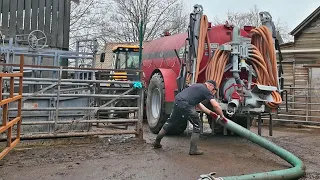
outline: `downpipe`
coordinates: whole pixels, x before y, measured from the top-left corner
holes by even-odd
[[[229,130],[234,132],[243,137],[257,144],[275,154],[283,159],[289,163],[294,167],[282,170],[267,172],[257,173],[245,175],[235,176],[220,177],[216,178],[213,175],[216,173],[205,174],[200,176],[199,180],[282,180],[297,179],[305,175],[305,170],[306,168],[303,162],[297,157],[291,153],[262,137],[257,135],[254,133],[228,119],[221,119],[216,113],[216,123],[218,123],[225,127]]]
[[[232,53],[231,51],[232,57],[232,65],[233,69],[232,70],[233,77],[234,77],[237,84],[242,84],[241,81],[239,73],[238,65],[239,67],[238,57],[240,53],[239,50],[239,46],[240,42],[239,39],[240,29],[238,27],[234,27],[233,29],[232,40],[232,44],[231,42],[232,48]]]
[[[239,37],[240,33],[240,29],[236,26],[233,28],[232,37],[232,43],[231,41],[232,51],[231,53],[232,57],[232,71],[231,71],[236,82],[238,84],[244,85],[244,82],[240,79],[240,75],[239,72],[240,72],[239,68],[239,64],[238,60],[239,60],[240,51],[239,47],[240,43]]]

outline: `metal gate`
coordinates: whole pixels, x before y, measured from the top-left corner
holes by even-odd
[[[134,81],[113,81],[108,77],[114,77],[113,73],[114,69],[99,69],[95,68],[96,56],[96,40],[88,40],[77,43],[77,52],[48,49],[34,49],[24,46],[15,46],[12,39],[8,45],[4,45],[0,47],[0,53],[4,63],[0,63],[4,72],[23,72],[22,91],[22,99],[19,103],[19,109],[17,102],[10,103],[3,112],[8,112],[6,118],[14,118],[21,115],[23,116],[23,121],[19,130],[22,139],[65,137],[87,136],[98,135],[121,135],[130,136],[134,135],[142,140],[143,101],[144,97],[143,87],[135,84],[141,84],[140,80]],[[24,55],[23,71],[19,68],[18,57]],[[126,71],[128,76],[138,73],[139,74],[143,71],[139,70],[120,70]],[[106,78],[96,79],[96,75],[98,71],[104,72]],[[14,94],[7,91],[2,93],[2,97],[10,97]],[[12,86],[18,89],[19,82],[15,79]],[[2,82],[9,84],[10,78],[4,77]],[[5,141],[7,137],[0,133],[0,141]],[[67,62],[71,64],[67,66],[59,66]],[[127,113],[127,117],[122,115]],[[17,95],[17,89],[14,95]]]
[[[24,56],[20,54],[20,72],[16,73],[0,73],[0,104],[2,111],[2,123],[0,127],[0,132],[1,134],[6,132],[7,136],[7,143],[5,148],[1,151],[0,156],[0,160],[10,152],[20,141],[20,132],[22,118],[21,114],[22,104],[22,92],[23,74]],[[4,76],[10,78],[10,84],[9,88],[10,94],[9,92],[9,97],[5,99],[2,99],[3,81]],[[16,117],[11,119],[8,116],[9,103],[16,102],[14,101],[18,101],[18,112]],[[15,78],[19,78],[19,89],[18,87],[19,92],[18,95],[14,95],[14,82]],[[16,133],[16,137],[13,137],[13,129],[14,125],[17,125]]]

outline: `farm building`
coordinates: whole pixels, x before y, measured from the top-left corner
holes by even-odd
[[[288,116],[301,120],[310,121],[320,121],[318,109],[320,109],[319,103],[320,104],[319,92],[320,76],[320,7],[319,7],[306,18],[296,27],[290,33],[294,38],[294,42],[281,44],[281,48],[283,55],[283,64],[284,70],[285,86],[288,91],[288,106],[289,112],[284,119],[288,119]]]

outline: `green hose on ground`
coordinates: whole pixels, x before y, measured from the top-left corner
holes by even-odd
[[[291,153],[260,136],[246,129],[230,120],[221,120],[216,114],[216,122],[227,128],[228,130],[232,131],[241,136],[261,146],[282,158],[292,165],[293,167],[289,169],[275,171],[259,173],[245,175],[237,176],[231,176],[215,178],[211,175],[201,175],[200,179],[205,180],[203,179],[210,180],[281,180],[298,179],[303,176],[304,176],[305,172],[305,166],[301,160],[297,157]]]

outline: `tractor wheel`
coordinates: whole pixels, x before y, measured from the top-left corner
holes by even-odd
[[[165,113],[165,96],[164,81],[160,73],[155,73],[152,77],[149,84],[148,89],[147,95],[146,110],[147,118],[149,127],[151,131],[151,132],[156,134],[159,132],[166,121],[170,115]],[[182,134],[185,130],[187,126],[187,122],[182,121],[184,122],[181,123],[175,128],[166,133],[169,135],[178,135]]]

